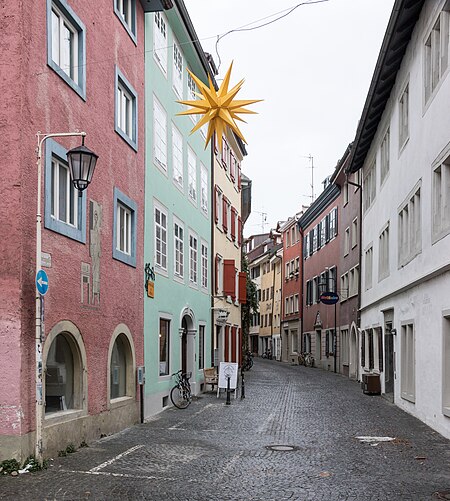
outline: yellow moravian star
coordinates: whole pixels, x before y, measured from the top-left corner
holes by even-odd
[[[230,90],[228,90],[233,62],[231,64],[217,92],[210,77],[208,74],[209,87],[194,75],[189,69],[187,70],[197,85],[201,93],[194,93],[201,99],[186,101],[177,101],[178,103],[192,107],[191,109],[178,113],[178,115],[204,115],[190,132],[193,133],[209,122],[205,148],[205,150],[214,132],[216,132],[220,150],[222,147],[222,137],[228,126],[245,144],[246,142],[236,123],[236,120],[244,122],[237,114],[255,114],[256,112],[246,109],[246,106],[263,100],[233,100],[243,84],[243,79]]]

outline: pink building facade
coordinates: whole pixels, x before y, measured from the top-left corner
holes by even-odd
[[[115,2],[100,0],[95,5],[85,0],[40,0],[36,2],[12,2],[2,20],[1,62],[3,106],[2,116],[1,167],[2,173],[0,215],[6,232],[1,242],[0,305],[0,362],[3,378],[0,388],[0,460],[26,457],[35,451],[36,417],[42,420],[43,455],[48,456],[72,443],[76,446],[121,429],[139,420],[139,393],[136,381],[136,367],[143,364],[143,271],[142,254],[144,163],[144,14],[140,2]],[[49,277],[49,289],[44,298],[43,389],[44,410],[42,417],[36,416],[35,353],[35,295],[37,176],[36,151],[38,131],[49,133],[86,132],[86,145],[99,156],[92,183],[80,198],[71,186],[67,168],[67,150],[79,145],[80,137],[52,138],[45,141],[42,159],[42,267]]]

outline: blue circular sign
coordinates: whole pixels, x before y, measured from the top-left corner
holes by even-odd
[[[320,301],[324,304],[330,305],[335,304],[339,301],[339,296],[336,292],[328,291],[327,292],[323,292],[320,296]]]
[[[41,269],[36,275],[36,287],[39,294],[44,295],[47,293],[49,284],[48,279],[48,277],[45,271]]]

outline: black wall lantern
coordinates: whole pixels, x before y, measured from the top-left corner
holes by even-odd
[[[85,190],[90,183],[93,175],[98,157],[98,155],[93,152],[84,145],[84,135],[82,141],[82,145],[74,148],[67,152],[68,164],[71,178],[74,186],[79,192],[79,196],[82,196],[82,191]]]

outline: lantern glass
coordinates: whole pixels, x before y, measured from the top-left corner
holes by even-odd
[[[70,174],[72,182],[75,188],[81,192],[90,184],[95,168],[98,157],[96,154],[83,145],[74,148],[67,153]]]

